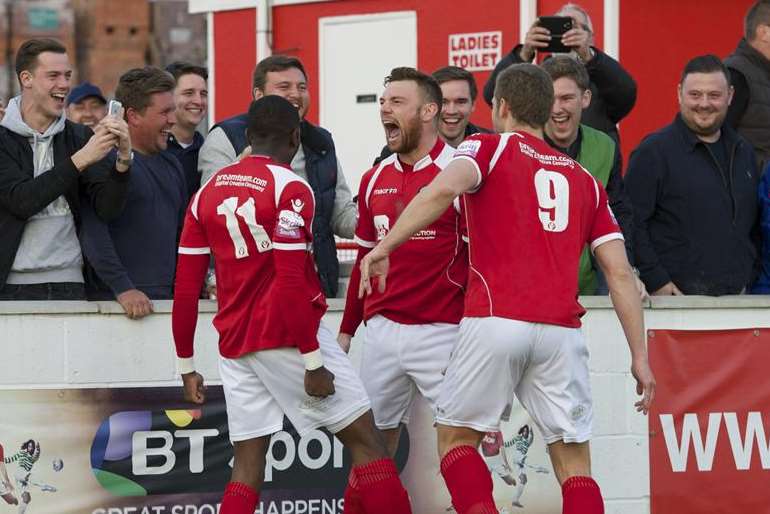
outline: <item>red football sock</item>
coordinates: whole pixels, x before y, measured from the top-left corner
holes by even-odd
[[[238,482],[229,482],[226,488],[220,508],[219,514],[253,514],[259,499],[259,493],[246,484]]]
[[[563,506],[562,514],[604,514],[604,505],[599,486],[591,477],[585,476],[575,476],[568,479],[562,484]]]
[[[357,485],[360,501],[366,514],[411,514],[411,508],[408,495],[401,482],[394,461],[388,457],[359,466],[353,468]]]
[[[441,462],[441,471],[452,498],[453,505],[458,514],[498,514],[493,497],[493,485],[490,472],[478,451],[471,446],[459,446],[447,453]]]
[[[355,470],[351,469],[347,486],[344,493],[344,507],[343,514],[366,514],[361,499],[358,482],[355,474]]]

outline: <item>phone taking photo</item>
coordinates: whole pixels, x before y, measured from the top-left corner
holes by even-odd
[[[538,25],[549,30],[551,39],[547,47],[537,48],[538,52],[557,53],[567,53],[573,49],[562,44],[562,38],[564,34],[573,28],[573,18],[562,16],[543,16],[538,18]]]
[[[108,115],[113,116],[119,117],[121,113],[122,103],[116,100],[111,100],[108,105]]]

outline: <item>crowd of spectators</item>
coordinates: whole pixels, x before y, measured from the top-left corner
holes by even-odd
[[[245,136],[245,113],[221,121],[204,136],[198,129],[208,110],[208,70],[193,63],[175,62],[164,70],[151,66],[129,70],[121,76],[114,96],[123,106],[117,115],[108,114],[108,99],[98,87],[86,82],[71,88],[72,69],[66,48],[52,39],[31,39],[20,46],[14,64],[21,92],[0,108],[0,300],[117,300],[131,319],[152,313],[152,300],[172,297],[178,239],[185,210],[197,190],[215,173],[250,152]],[[725,62],[712,55],[695,57],[684,67],[678,87],[679,110],[670,124],[645,137],[632,152],[624,174],[617,124],[634,109],[637,91],[635,81],[620,63],[595,46],[591,16],[578,5],[567,3],[555,14],[573,18],[573,27],[561,39],[571,52],[546,57],[541,65],[554,81],[555,101],[544,133],[547,143],[576,160],[606,187],[610,203],[624,234],[629,259],[637,268],[640,295],[770,293],[770,160],[770,0],[757,0],[746,14],[743,38]],[[330,133],[304,119],[311,102],[305,66],[295,57],[275,55],[258,62],[253,74],[251,96],[280,95],[297,107],[301,120],[301,143],[290,167],[311,185],[316,201],[313,250],[317,271],[326,296],[338,294],[339,265],[334,237],[353,238],[357,211]],[[472,73],[450,65],[433,72],[444,98],[438,125],[441,138],[454,148],[470,134],[489,131],[470,122],[479,90]],[[549,31],[536,20],[523,41],[500,60],[483,89],[483,100],[491,104],[497,74],[514,63],[532,62],[551,39]],[[580,294],[606,294],[607,287],[587,248],[579,266]],[[213,272],[203,297],[216,294]],[[387,146],[374,162],[388,156]]]

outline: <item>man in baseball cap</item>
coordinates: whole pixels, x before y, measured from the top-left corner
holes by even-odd
[[[95,126],[107,113],[107,101],[98,87],[88,82],[84,82],[71,90],[66,102],[67,118],[76,123],[80,123],[90,127]]]

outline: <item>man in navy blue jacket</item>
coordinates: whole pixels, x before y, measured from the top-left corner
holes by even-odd
[[[712,295],[738,294],[746,291],[755,278],[757,269],[757,232],[758,210],[757,193],[759,178],[753,147],[724,122],[732,95],[728,72],[718,57],[708,55],[694,58],[686,65],[679,87],[680,112],[671,124],[645,138],[631,156],[625,182],[633,204],[636,229],[634,238],[636,264],[647,289],[654,295],[674,295],[689,294]]]
[[[758,193],[758,200],[760,207],[760,226],[762,243],[761,250],[761,260],[759,277],[752,289],[752,293],[757,294],[770,294],[770,163],[764,170]]]
[[[173,92],[176,83],[170,74],[153,66],[128,71],[120,79],[115,96],[123,105],[134,149],[131,181],[126,206],[121,216],[107,224],[96,217],[91,209],[83,209],[82,241],[83,251],[96,276],[86,285],[89,299],[117,299],[130,319],[138,319],[152,312],[151,299],[171,299],[174,279],[178,236],[182,224],[188,196],[186,181],[181,165],[173,155],[165,152],[171,129],[176,120]]]

